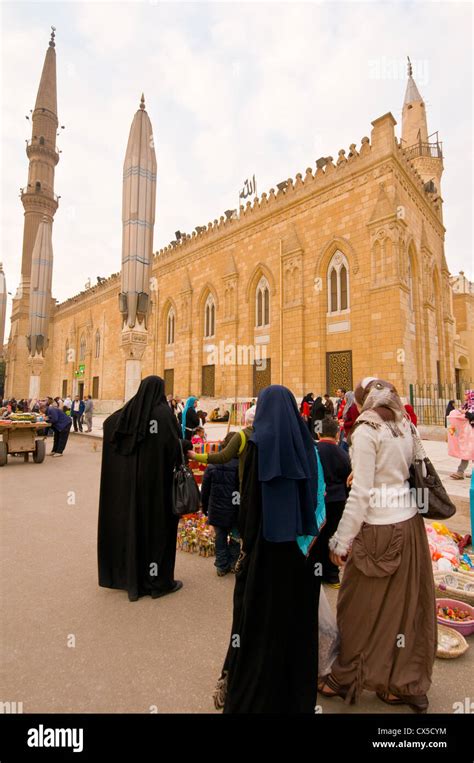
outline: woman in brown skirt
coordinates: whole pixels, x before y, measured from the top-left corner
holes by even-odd
[[[423,521],[408,484],[409,468],[413,458],[413,441],[410,426],[395,388],[389,383],[369,376],[359,384],[355,393],[356,402],[361,413],[353,430],[351,451],[353,474],[351,492],[336,532],[330,541],[331,560],[339,566],[347,562],[338,599],[337,617],[341,640],[340,652],[333,665],[331,674],[320,681],[319,690],[325,697],[338,696],[353,704],[364,689],[375,691],[381,700],[391,705],[407,705],[417,712],[426,712],[437,638],[434,585],[430,555]]]

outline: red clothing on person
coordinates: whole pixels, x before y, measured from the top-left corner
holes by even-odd
[[[345,397],[341,402],[338,409],[337,414],[337,418],[340,422],[341,421],[346,403]]]
[[[302,405],[302,409],[301,413],[304,418],[309,418],[311,413],[311,408],[309,404],[305,401]]]
[[[412,423],[416,426],[417,426],[417,417],[412,406],[409,404],[405,404],[405,409],[407,412],[409,416]]]
[[[343,419],[343,423],[344,431],[347,438],[349,435],[360,413],[358,408],[355,402],[349,407],[346,417]]]

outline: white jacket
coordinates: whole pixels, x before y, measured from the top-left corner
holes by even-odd
[[[358,418],[368,423],[359,423],[352,435],[351,459],[353,474],[351,489],[343,514],[336,531],[329,543],[330,549],[340,556],[345,556],[364,522],[374,525],[385,525],[405,521],[414,516],[418,512],[415,496],[410,490],[408,480],[410,466],[413,460],[413,439],[409,423],[405,418],[396,424],[401,436],[394,436],[390,427],[373,411],[367,411]]]

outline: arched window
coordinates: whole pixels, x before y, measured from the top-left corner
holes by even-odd
[[[80,347],[79,358],[80,362],[85,360],[86,346],[86,339],[84,334],[82,334],[80,340]]]
[[[204,327],[204,337],[207,338],[213,337],[215,333],[215,305],[213,296],[210,293],[205,304]]]
[[[268,281],[263,275],[257,285],[256,292],[256,327],[267,327],[270,323],[270,293]]]
[[[36,192],[40,192],[41,190],[41,184],[38,180],[37,182],[36,180],[35,187]]]
[[[166,340],[166,344],[174,344],[175,338],[175,310],[171,307],[168,312],[167,319]]]
[[[44,145],[45,144],[45,140],[43,136],[42,135],[39,139],[39,143],[40,145]]]
[[[100,354],[100,341],[101,343],[100,335],[100,331],[97,329],[95,336],[95,358],[99,358]]]
[[[328,313],[338,313],[344,311],[348,311],[350,307],[349,266],[346,258],[340,251],[336,251],[331,260],[328,267],[327,284],[328,282]]]
[[[407,281],[409,289],[409,308],[412,312],[414,309],[413,286],[413,276],[411,259],[410,256],[408,261],[407,276]]]
[[[65,351],[65,363],[67,364],[69,361],[69,342],[70,341],[66,340]]]

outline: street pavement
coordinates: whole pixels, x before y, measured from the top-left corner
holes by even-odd
[[[214,713],[211,692],[220,672],[230,633],[233,585],[233,576],[217,578],[212,559],[177,551],[176,577],[184,582],[183,590],[157,601],[147,597],[130,604],[126,593],[97,587],[96,536],[101,450],[100,438],[76,434],[70,438],[63,459],[48,458],[40,465],[10,457],[8,465],[1,470],[1,496],[2,598],[4,613],[1,626],[1,648],[4,667],[0,701],[23,702],[23,712],[103,712]],[[471,696],[474,653],[472,635],[470,651],[457,660],[436,660],[430,700],[430,711],[453,713],[453,704]],[[365,692],[359,705],[350,708],[339,699],[321,699],[321,711],[339,713],[399,713],[405,710],[384,705],[371,693]],[[459,495],[459,512],[448,525],[466,533],[470,529],[465,495]],[[330,603],[335,607],[337,591],[326,589]],[[226,427],[215,426],[211,439],[221,436]],[[450,470],[442,451],[432,454]],[[467,481],[456,485],[456,490],[467,488]]]

